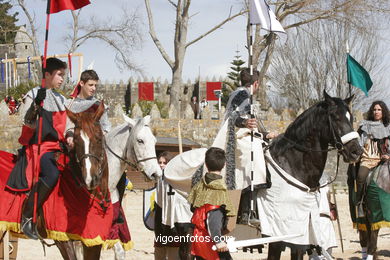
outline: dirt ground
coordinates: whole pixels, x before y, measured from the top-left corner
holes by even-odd
[[[143,260],[154,259],[153,250],[153,241],[154,237],[153,232],[145,228],[142,221],[142,191],[137,191],[133,192],[128,192],[124,201],[126,214],[132,238],[134,242],[134,248],[126,253],[126,259]],[[345,259],[354,260],[361,259],[360,247],[358,239],[358,235],[356,231],[352,229],[348,208],[348,197],[346,193],[339,191],[336,196],[338,205],[341,225],[344,248],[343,253],[340,246],[333,250],[333,256],[337,259]],[[38,242],[30,240],[19,239],[18,260],[29,260],[46,259],[51,260],[62,259],[57,248],[55,247],[46,248],[46,256],[44,252],[42,245]],[[380,230],[380,235],[378,243],[379,259],[390,259],[390,228]],[[232,254],[233,259],[266,259],[267,246],[264,250],[265,253],[259,254],[257,252],[253,254],[240,252]],[[101,259],[114,259],[114,254],[112,250],[102,251]],[[289,259],[289,253],[287,249],[283,254],[282,259]],[[337,231],[337,225],[334,221],[334,226]]]

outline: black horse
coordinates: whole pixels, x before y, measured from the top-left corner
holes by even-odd
[[[324,90],[324,96],[325,100],[314,105],[304,112],[292,123],[289,126],[284,134],[277,137],[271,144],[269,148],[271,156],[278,165],[290,175],[302,183],[314,190],[319,188],[319,182],[325,167],[329,146],[335,148],[343,157],[344,161],[349,163],[356,162],[362,153],[362,150],[358,143],[357,134],[353,129],[353,118],[348,106],[353,97],[343,100],[339,98],[330,97]],[[291,259],[302,259],[308,245],[298,245],[282,242],[278,242],[269,244],[268,260],[280,259],[281,252],[285,246],[291,247]]]

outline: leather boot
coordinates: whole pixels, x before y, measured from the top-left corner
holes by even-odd
[[[31,239],[38,240],[38,235],[34,223],[31,221],[33,220],[34,202],[35,193],[38,192],[37,205],[37,213],[41,207],[46,200],[51,190],[40,178],[39,181],[33,186],[25,204],[22,214],[21,229],[24,234]]]

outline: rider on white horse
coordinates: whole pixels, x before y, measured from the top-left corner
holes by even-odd
[[[232,184],[232,178],[228,176],[235,176],[237,169],[235,159],[237,158],[236,151],[237,137],[235,133],[235,127],[253,129],[259,129],[265,139],[270,139],[276,137],[276,133],[271,133],[265,132],[265,129],[261,128],[260,119],[251,118],[250,90],[250,86],[253,85],[253,92],[255,93],[259,86],[259,72],[256,70],[253,71],[253,75],[250,75],[250,70],[246,68],[241,71],[240,76],[242,86],[230,94],[226,109],[224,123],[228,120],[227,133],[226,154],[227,157],[226,174],[228,189],[243,189],[240,206],[242,214],[239,218],[239,223],[248,223],[249,211],[250,194],[249,190],[250,186],[250,170],[246,170],[241,174],[246,175],[239,178],[244,180],[242,185]],[[262,162],[255,165],[254,168],[254,184],[255,186],[263,183],[263,178],[261,177],[259,172],[265,172],[264,159],[262,155],[261,147],[256,147],[261,158],[255,158],[256,162]],[[246,157],[250,157],[250,150],[240,152]],[[238,144],[237,148],[240,149]]]
[[[97,73],[93,70],[86,70],[81,73],[80,80],[79,84],[76,86],[74,91],[71,95],[72,99],[68,99],[65,103],[65,105],[68,109],[74,113],[80,113],[88,110],[92,110],[96,109],[100,105],[100,101],[94,97],[99,79]],[[100,122],[103,132],[105,133],[109,132],[111,128],[111,124],[108,118],[108,108],[105,104],[105,111],[101,117]],[[67,141],[73,145],[73,131],[74,125],[67,121],[67,128],[66,135]]]

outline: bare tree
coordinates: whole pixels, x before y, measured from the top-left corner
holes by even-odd
[[[372,33],[368,33],[364,31],[353,29],[349,26],[339,22],[322,21],[318,21],[300,27],[293,31],[290,31],[289,40],[284,46],[277,46],[278,50],[275,53],[269,73],[272,85],[278,95],[286,98],[289,106],[296,111],[307,108],[315,102],[323,98],[322,95],[323,89],[334,95],[344,98],[350,95],[347,83],[346,60],[346,48],[345,44],[348,39],[352,51],[352,55],[370,72],[379,71],[383,68],[383,59],[379,56],[378,47],[378,36]],[[356,94],[361,100],[362,92],[356,88],[352,88],[352,94]],[[376,77],[378,85],[381,77]],[[371,90],[369,94],[374,94]]]
[[[103,22],[95,17],[89,17],[89,22],[87,23],[80,20],[82,9],[76,11],[72,11],[72,16],[73,20],[71,27],[70,33],[66,35],[64,39],[68,44],[68,52],[71,53],[75,52],[79,46],[90,40],[99,40],[104,42],[116,52],[116,64],[121,70],[125,69],[134,71],[141,72],[141,68],[131,59],[133,50],[141,47],[142,35],[139,26],[139,16],[137,15],[138,11],[128,12],[127,8],[122,8],[123,13],[120,19],[115,20],[111,18],[106,18]]]
[[[289,34],[290,29],[295,28],[318,21],[336,21],[349,24],[354,28],[361,30],[367,30],[371,28],[370,23],[376,23],[374,15],[378,16],[390,13],[390,3],[386,0],[332,0],[328,1],[314,0],[277,0],[268,2],[274,8],[276,16]],[[258,97],[263,108],[267,108],[265,81],[266,75],[271,63],[275,45],[276,35],[272,33],[262,36],[257,32],[261,31],[257,25],[253,49],[254,55],[253,63],[256,67],[261,63],[260,80],[261,86],[259,90]]]
[[[123,14],[120,18],[118,23],[116,19],[106,18],[104,21],[95,17],[89,18],[89,22],[87,23],[80,21],[80,15],[82,10],[72,11],[72,15],[73,21],[71,25],[71,33],[64,36],[65,40],[68,44],[68,53],[76,52],[77,48],[89,40],[99,40],[104,42],[116,52],[116,62],[119,69],[134,70],[132,71],[140,72],[141,68],[131,60],[131,54],[133,49],[140,48],[142,36],[139,26],[139,18],[137,10],[131,13],[128,12],[126,8],[122,8]],[[37,39],[38,30],[36,26],[35,14],[31,13],[24,0],[15,0],[20,7],[27,18],[29,25],[29,37],[33,43],[34,53],[35,56],[42,56],[39,50],[38,37]],[[40,64],[38,60],[38,68]]]
[[[190,19],[189,11],[191,3],[191,0],[179,0],[175,1],[171,0],[167,0],[167,3],[171,4],[176,10],[175,32],[174,37],[174,58],[171,58],[168,54],[157,36],[156,31],[155,33],[152,11],[150,4],[150,0],[145,0],[145,6],[146,6],[149,24],[149,32],[151,37],[162,56],[172,70],[172,82],[170,92],[170,105],[172,106],[179,107],[181,94],[181,88],[183,87],[182,78],[183,64],[187,48],[213,32],[228,22],[248,11],[246,10],[242,10],[234,14],[229,13],[226,19],[225,19],[218,24],[214,26],[206,32],[193,39],[194,40],[187,41],[188,24]]]
[[[27,35],[31,41],[32,42],[33,50],[33,55],[36,56],[41,56],[41,53],[39,49],[39,45],[37,35],[38,31],[35,24],[36,24],[35,15],[36,14],[31,14],[29,10],[26,6],[25,0],[16,0],[16,4],[21,8],[26,17],[28,21],[27,31]],[[40,60],[35,60],[34,63],[35,68],[39,71],[42,65]],[[33,76],[35,81],[40,81],[42,75],[39,72],[37,76],[34,72]]]

